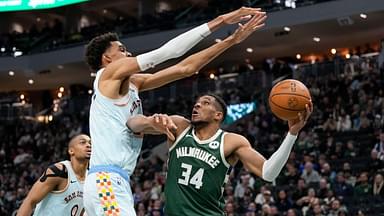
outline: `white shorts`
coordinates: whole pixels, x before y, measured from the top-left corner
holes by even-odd
[[[107,172],[103,171],[99,172],[90,173],[86,178],[84,186],[84,198],[83,196],[85,210],[87,215],[92,216],[136,216],[134,208],[134,203],[130,185],[127,180],[117,173],[113,172]]]

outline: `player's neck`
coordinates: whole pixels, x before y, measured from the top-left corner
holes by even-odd
[[[88,161],[84,160],[85,161],[80,161],[76,159],[72,158],[71,161],[72,168],[78,178],[80,178],[80,180],[84,180],[85,178],[86,171],[88,166]]]
[[[201,127],[197,126],[194,128],[195,136],[201,140],[206,140],[210,138],[216,134],[216,132],[221,128],[216,125],[212,125],[214,124],[210,125],[206,125]]]

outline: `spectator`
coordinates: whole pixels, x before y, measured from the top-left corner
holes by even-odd
[[[354,189],[354,195],[360,197],[367,196],[371,194],[372,194],[372,185],[369,184],[368,179],[368,174],[365,172],[364,172],[360,174],[360,177],[359,177],[357,186]]]
[[[333,191],[334,191],[336,196],[339,197],[348,197],[353,195],[353,190],[352,186],[346,183],[345,180],[344,173],[342,172],[340,172],[337,174],[336,181],[333,186]]]
[[[377,142],[372,150],[376,150],[378,154],[378,158],[383,161],[384,161],[384,131],[381,131],[379,137],[379,141]]]
[[[320,182],[319,180],[319,185],[318,189],[316,193],[317,194],[319,198],[323,199],[327,196],[329,188],[329,186],[326,178],[321,178]]]
[[[380,160],[378,157],[378,151],[376,149],[372,149],[371,154],[369,160],[367,164],[368,164],[368,168],[367,168],[370,174],[373,175],[375,172],[380,171],[383,169],[384,165],[384,161]]]
[[[303,178],[305,180],[306,184],[317,183],[320,181],[320,177],[319,173],[315,170],[313,168],[313,164],[311,162],[307,162],[305,165],[305,167],[303,173],[302,172],[301,178]]]
[[[380,197],[384,198],[384,184],[383,175],[379,173],[378,175],[377,173],[374,179],[373,186],[373,195],[376,196],[382,196]]]
[[[332,201],[330,210],[327,216],[339,216],[339,213],[342,212],[347,212],[347,210],[345,206],[341,206],[340,200],[336,199],[333,201]]]
[[[292,209],[293,204],[291,199],[287,195],[286,191],[284,190],[280,190],[278,193],[278,197],[276,201],[276,206],[279,211],[280,212],[285,214],[291,207]]]

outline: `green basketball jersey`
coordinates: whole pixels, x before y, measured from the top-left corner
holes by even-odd
[[[220,129],[210,139],[200,141],[194,134],[194,128],[188,127],[177,139],[169,152],[167,179],[165,189],[165,198],[166,196],[165,208],[166,216],[220,216],[224,215],[224,203],[223,192],[224,186],[228,179],[228,175],[230,166],[226,160],[224,154],[224,149],[223,140],[225,132]]]

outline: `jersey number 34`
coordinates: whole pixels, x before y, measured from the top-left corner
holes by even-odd
[[[188,186],[189,184],[194,186],[196,189],[200,189],[203,184],[202,180],[203,178],[204,173],[204,169],[200,168],[198,170],[191,178],[192,172],[191,174],[192,169],[192,165],[184,163],[182,163],[181,166],[183,168],[183,172],[181,173],[182,177],[178,179],[178,183],[184,185]]]

